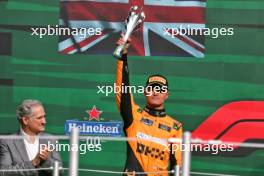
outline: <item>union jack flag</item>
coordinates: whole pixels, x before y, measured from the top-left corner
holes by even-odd
[[[191,28],[205,28],[205,10],[206,4],[205,0],[60,0],[60,27],[77,28],[98,28],[102,29],[101,35],[94,35],[82,37],[78,35],[60,36],[59,47],[59,52],[66,54],[82,53],[87,54],[112,54],[115,48],[115,44],[125,26],[124,22],[132,5],[136,5],[142,7],[146,15],[146,18],[143,24],[138,30],[138,31],[132,34],[132,41],[130,49],[130,55],[151,56],[183,56],[204,57],[205,48],[204,43],[205,37],[200,35],[177,35],[173,37],[169,35],[165,35],[165,30],[173,28],[178,28],[181,26],[185,26]]]

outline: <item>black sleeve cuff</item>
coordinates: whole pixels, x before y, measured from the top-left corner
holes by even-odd
[[[122,57],[120,58],[117,59],[119,60],[126,61],[127,59],[127,54],[122,54]]]

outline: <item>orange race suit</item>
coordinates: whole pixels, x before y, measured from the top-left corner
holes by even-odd
[[[147,174],[150,176],[159,175],[166,176],[169,174],[164,172],[167,172],[170,164],[171,169],[176,165],[181,165],[181,151],[179,148],[180,144],[179,143],[172,145],[167,142],[168,138],[182,138],[182,124],[166,114],[165,110],[155,110],[148,107],[141,109],[134,101],[131,92],[117,91],[116,94],[116,99],[118,107],[124,122],[124,131],[126,136],[136,138],[136,141],[127,141],[127,157],[125,166],[125,170],[140,172],[163,172],[163,174]],[[121,58],[117,60],[116,81],[116,86],[122,87],[129,86],[129,74],[127,60],[127,55],[124,54]],[[178,144],[178,149],[172,148],[174,146]]]

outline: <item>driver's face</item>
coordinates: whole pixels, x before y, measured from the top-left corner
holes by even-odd
[[[159,85],[155,85],[153,86],[148,86],[145,91],[144,95],[145,95],[148,106],[152,107],[153,108],[163,109],[164,108],[164,104],[166,100],[168,97],[168,92],[167,87],[164,87]]]

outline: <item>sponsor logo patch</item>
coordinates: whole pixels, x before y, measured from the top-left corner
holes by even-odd
[[[173,126],[174,129],[179,130],[181,128],[181,124],[179,123],[174,123]]]
[[[167,140],[165,139],[163,139],[156,137],[151,136],[141,132],[137,132],[137,138],[144,139],[147,141],[150,141],[155,143],[160,144],[164,146],[167,146]]]
[[[171,127],[167,126],[163,124],[159,124],[158,127],[159,128],[166,131],[170,132],[171,131]]]
[[[145,124],[145,125],[152,126],[153,125],[153,121],[149,119],[145,118],[142,117],[140,121],[141,122]]]

